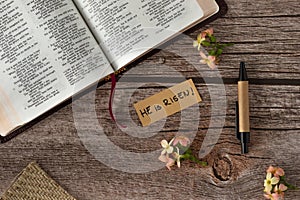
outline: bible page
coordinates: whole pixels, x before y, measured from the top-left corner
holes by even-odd
[[[1,81],[0,86],[0,135],[5,136],[16,127],[24,124],[30,121],[67,99],[84,88],[96,82],[100,79],[113,72],[113,70],[94,37],[85,23],[73,2],[69,0],[0,0],[0,77]]]
[[[105,53],[116,70],[122,67],[155,46],[161,43],[170,37],[175,35],[188,26],[198,21],[203,17],[203,12],[197,0],[133,0],[74,0],[93,32]]]

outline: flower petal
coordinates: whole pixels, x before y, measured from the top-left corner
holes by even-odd
[[[208,34],[208,35],[212,35],[213,33],[213,28],[210,28],[204,31],[204,32]]]
[[[274,185],[278,183],[279,182],[279,178],[275,177],[274,176],[271,180],[271,184]]]
[[[279,194],[277,193],[272,193],[271,195],[271,199],[274,200],[279,200]]]
[[[265,187],[268,183],[267,184],[267,179],[265,179],[264,181],[264,185]]]
[[[199,43],[198,46],[198,51],[200,51],[201,47],[201,43]]]
[[[167,153],[170,154],[173,152],[173,147],[171,146],[169,146],[166,150]]]
[[[263,195],[267,198],[265,199],[271,199],[271,195],[269,194],[265,194]]]
[[[184,136],[178,136],[174,141],[173,145],[174,144],[175,146],[178,142],[182,145],[182,146],[187,147],[187,146],[190,142],[189,138]],[[175,143],[176,141],[176,144]]]
[[[205,38],[207,34],[206,32],[203,32],[200,34],[201,40],[205,40]]]
[[[175,147],[178,143],[179,141],[179,139],[180,138],[176,137],[173,142],[173,144]]]
[[[281,168],[277,168],[275,174],[279,176],[284,176],[284,174],[285,174],[283,169]]]
[[[167,157],[164,155],[160,155],[158,159],[163,162],[166,163],[167,161]]]
[[[272,173],[268,172],[266,176],[266,178],[267,180],[272,178]]]
[[[175,160],[174,160],[170,158],[169,157],[166,165],[166,166],[170,171],[171,169],[171,165],[172,167],[175,163]]]
[[[270,193],[272,189],[272,185],[268,184],[265,186],[264,192],[269,193]]]
[[[169,143],[170,146],[173,142],[175,138],[176,137],[172,138],[172,139]]]
[[[207,64],[207,61],[204,59],[203,59],[199,61],[201,62],[199,63],[206,64]]]
[[[213,62],[216,60],[216,56],[208,56],[208,59]]]
[[[199,35],[198,33],[197,40],[199,43],[205,36],[203,38],[203,34],[201,32]]]
[[[211,61],[206,63],[208,64],[208,65],[211,69],[215,69],[216,67],[215,63]]]
[[[203,53],[205,52],[200,51],[199,55],[200,53],[200,55],[203,59],[207,59],[207,56]]]
[[[268,173],[272,173],[272,175],[275,171],[275,168],[273,166],[269,166],[269,167],[266,172]]]
[[[188,141],[186,140],[181,140],[180,143],[182,146],[187,147],[188,145]]]
[[[168,142],[166,140],[162,140],[161,142],[161,146],[164,148],[167,148],[168,146]]]
[[[177,165],[179,169],[181,165],[180,160],[179,158],[177,161]]]
[[[279,190],[282,191],[282,192],[287,190],[288,189],[287,186],[283,185],[285,184],[280,184],[279,186]]]
[[[198,41],[194,41],[193,44],[194,47],[198,47]]]

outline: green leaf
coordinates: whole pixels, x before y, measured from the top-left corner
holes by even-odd
[[[225,48],[224,47],[224,45],[223,44],[217,43],[216,48],[216,50],[221,49]]]
[[[227,43],[223,44],[224,47],[233,46],[235,44],[233,43]]]
[[[233,43],[228,43],[225,45],[229,46],[233,46],[235,44]]]
[[[209,50],[209,55],[214,56],[216,55],[216,51],[215,50],[211,50],[210,52]]]
[[[212,35],[210,37],[211,42],[215,43],[216,41],[216,37]]]
[[[203,41],[202,44],[203,46],[207,47],[211,46],[211,43],[207,41]]]
[[[216,56],[218,56],[222,54],[223,53],[223,49],[218,49],[216,53]]]

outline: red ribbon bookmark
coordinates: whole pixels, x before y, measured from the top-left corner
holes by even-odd
[[[111,76],[111,89],[109,103],[109,111],[111,118],[115,123],[123,128],[126,128],[126,126],[119,124],[116,119],[113,113],[112,108],[112,107],[114,96],[116,85],[116,77],[114,73],[113,73],[109,76]]]

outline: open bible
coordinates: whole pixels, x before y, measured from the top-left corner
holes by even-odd
[[[214,0],[137,0],[133,1],[125,0],[53,0],[49,1],[39,0],[0,0],[0,7],[0,134],[3,138],[71,97],[75,94],[96,83],[101,79],[127,65],[172,37],[211,16],[218,12],[219,7]]]

